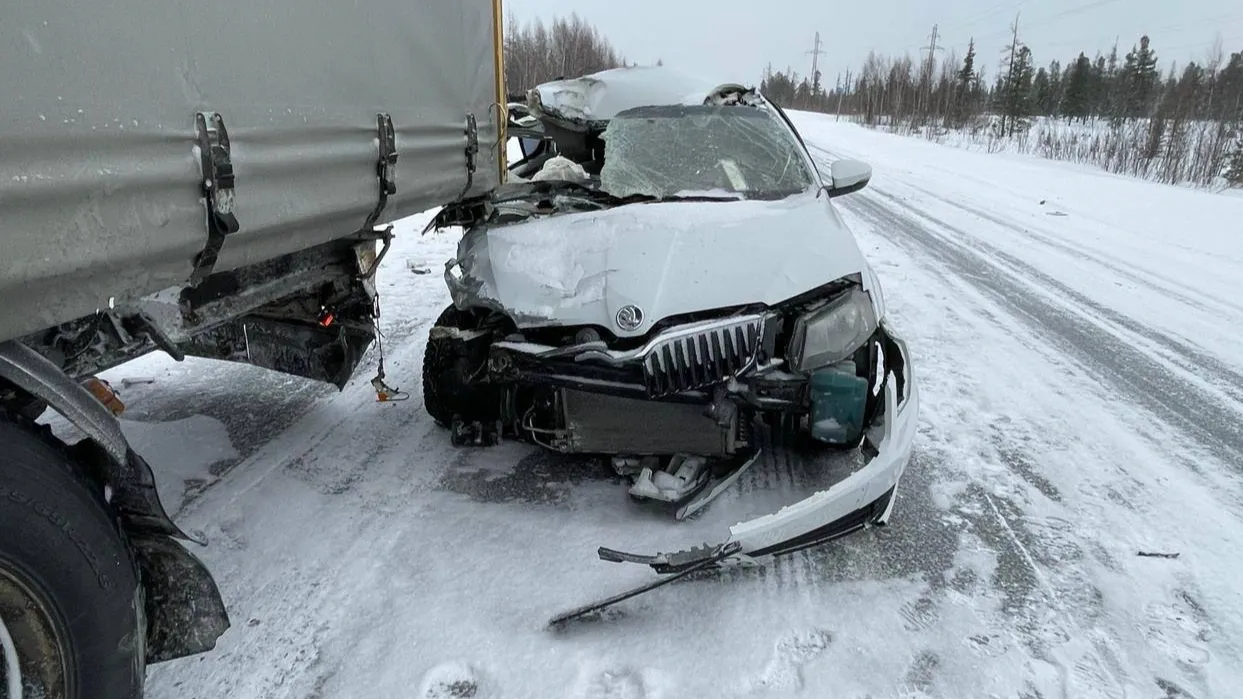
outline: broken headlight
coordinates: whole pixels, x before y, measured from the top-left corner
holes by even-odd
[[[838,362],[854,353],[877,329],[878,322],[870,297],[860,288],[856,287],[821,307],[798,318],[792,333],[789,352],[790,366],[798,371],[806,372]]]

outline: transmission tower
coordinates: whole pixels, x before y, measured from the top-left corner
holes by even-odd
[[[805,53],[812,55],[811,83],[812,93],[813,97],[819,95],[821,91],[820,83],[819,56],[825,52],[821,50],[821,40],[820,33],[816,31],[813,50]]]

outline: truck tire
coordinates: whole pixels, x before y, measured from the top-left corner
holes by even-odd
[[[57,699],[135,699],[142,696],[145,674],[145,627],[144,600],[137,569],[115,518],[101,491],[70,459],[61,443],[39,426],[0,415],[0,627],[0,641],[7,634],[27,696]],[[7,682],[14,676],[12,654],[0,649],[0,696],[6,696]]]

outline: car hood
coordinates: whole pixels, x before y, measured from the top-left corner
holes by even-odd
[[[656,321],[675,315],[754,303],[775,304],[850,274],[862,273],[866,282],[873,280],[857,244],[827,197],[808,195],[779,201],[679,202],[628,205],[594,212],[557,215],[516,224],[469,230],[460,242],[457,260],[449,265],[445,276],[458,306],[487,306],[507,313],[521,329],[554,325],[599,325],[622,337],[644,335]],[[634,329],[619,328],[616,319],[619,310],[631,304],[642,310],[642,323]]]

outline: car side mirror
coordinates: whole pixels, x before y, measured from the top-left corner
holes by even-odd
[[[829,197],[836,197],[856,192],[866,187],[872,175],[872,168],[866,163],[855,160],[837,160],[832,163],[830,176],[831,185],[827,190]]]

